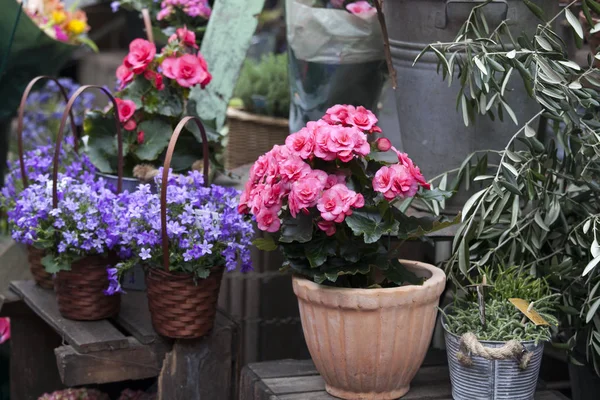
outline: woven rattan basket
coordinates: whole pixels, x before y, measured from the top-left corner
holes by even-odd
[[[192,120],[197,124],[203,139],[203,154],[208,155],[209,149],[205,130],[198,117],[187,117],[183,118],[176,127],[171,137],[165,158],[162,180],[165,184],[161,186],[160,198],[161,210],[161,231],[163,262],[163,269],[149,268],[146,272],[146,282],[149,308],[153,327],[161,335],[172,338],[189,339],[202,337],[213,328],[220,288],[224,267],[214,266],[206,279],[197,279],[192,273],[174,272],[170,271],[170,262],[169,239],[167,233],[167,190],[168,174],[175,145],[180,134],[188,122]],[[209,158],[205,156],[203,172],[205,186],[209,187]]]
[[[229,126],[228,143],[225,152],[225,167],[228,169],[233,169],[237,167],[255,162],[258,157],[272,149],[273,145],[282,145],[289,134],[289,120],[282,118],[276,118],[248,113],[237,109],[229,108],[227,114]]]
[[[56,276],[54,284],[59,310],[63,317],[74,320],[100,320],[116,315],[119,311],[121,298],[118,293],[108,296],[104,294],[104,290],[108,288],[109,284],[107,270],[107,266],[114,264],[102,256],[89,256],[71,264],[71,271],[60,271]]]
[[[119,293],[106,296],[104,292],[109,286],[109,282],[107,269],[114,266],[117,260],[116,256],[109,254],[83,256],[80,260],[71,263],[71,269],[67,271],[61,271],[57,273],[54,282],[54,287],[59,310],[63,317],[75,320],[99,320],[115,316],[119,311],[121,298]],[[112,104],[117,136],[117,152],[118,156],[117,165],[118,175],[116,192],[120,193],[122,189],[123,165],[123,141],[119,119],[117,102],[108,89],[99,86],[85,85],[76,90],[69,100],[61,119],[56,139],[56,147],[53,160],[52,183],[52,206],[55,210],[58,206],[58,171],[60,148],[67,119],[70,114],[73,123],[72,108],[77,98],[85,91],[91,89],[98,89],[107,96]]]
[[[47,272],[42,264],[41,259],[45,256],[45,252],[32,246],[27,246],[27,255],[30,267],[30,271],[36,283],[43,288],[48,289],[53,289],[54,285],[53,278],[51,274]]]

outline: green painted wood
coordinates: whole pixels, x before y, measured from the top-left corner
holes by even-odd
[[[221,128],[225,122],[227,105],[232,95],[239,73],[258,23],[258,16],[264,5],[264,0],[216,0],[201,47],[201,52],[205,58],[213,78],[210,84],[203,90],[198,87],[192,88],[189,98],[196,103],[196,113],[204,120],[209,121],[216,120],[217,129]]]

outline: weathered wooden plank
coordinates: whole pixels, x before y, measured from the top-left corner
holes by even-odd
[[[322,391],[325,389],[325,383],[323,379],[320,375],[313,375],[309,376],[293,377],[273,378],[263,379],[263,381],[268,388],[276,395],[285,394],[300,393]]]
[[[109,322],[105,320],[101,321],[74,321],[66,319],[60,315],[54,293],[53,291],[44,289],[38,286],[32,281],[12,281],[10,287],[21,296],[27,305],[49,325],[72,346],[80,353],[125,348],[129,345],[128,339]]]
[[[163,340],[154,330],[152,326],[150,314],[148,306],[147,295],[145,292],[137,291],[132,290],[122,297],[121,309],[118,315],[114,318],[115,322],[137,339],[141,344],[150,344]]]
[[[236,397],[239,372],[239,365],[240,343],[239,326],[226,316],[219,312],[217,315],[214,328],[206,337],[195,340],[177,340],[173,346],[173,350],[166,354],[161,372],[158,379],[158,400],[191,399],[197,400],[232,399]]]
[[[71,346],[62,346],[55,349],[56,361],[62,382],[68,387],[83,385],[96,384],[143,379],[158,376],[168,346],[163,343],[158,343],[154,345],[144,345],[132,337],[128,337],[129,345],[126,349],[100,351],[92,353],[80,353]]]
[[[29,265],[27,258],[27,252],[25,246],[14,242],[10,237],[0,236],[0,295],[6,295],[9,287],[9,283],[14,280],[24,280],[31,279],[31,275]]]
[[[254,373],[262,379],[286,377],[293,377],[313,375],[317,375],[318,373],[312,360],[299,360],[288,359],[284,360],[280,360],[269,362],[265,362],[249,364],[248,367],[251,368]]]

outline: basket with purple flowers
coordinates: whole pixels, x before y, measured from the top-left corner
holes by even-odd
[[[128,222],[129,229],[122,232],[122,253],[128,253],[129,259],[117,265],[120,274],[138,264],[144,264],[150,312],[154,329],[161,335],[173,338],[196,338],[205,335],[213,326],[221,280],[224,270],[231,271],[240,267],[243,272],[251,270],[250,250],[254,227],[247,218],[237,213],[239,191],[234,189],[208,184],[208,157],[204,158],[203,174],[198,171],[192,171],[183,175],[173,175],[169,167],[176,141],[187,122],[193,119],[197,124],[203,136],[204,154],[208,154],[208,144],[202,124],[196,117],[185,117],[177,126],[170,140],[164,166],[154,180],[160,189],[160,194],[151,193],[149,185],[140,185],[138,190],[130,195],[126,213],[123,219]]]

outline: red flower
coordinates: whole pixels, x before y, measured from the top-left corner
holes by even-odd
[[[145,136],[144,138],[144,133],[143,131],[139,131],[137,135],[137,140],[138,144],[143,144],[144,142]]]
[[[0,318],[0,344],[4,343],[5,342],[10,339],[10,319],[8,318]]]
[[[155,87],[159,90],[163,90],[165,86],[164,85],[163,81],[163,77],[161,74],[157,73],[156,75],[155,73],[154,81]]]
[[[136,107],[134,102],[130,100],[124,100],[117,98],[116,99],[118,110],[119,117],[120,121],[124,123],[130,120],[136,111]]]
[[[117,68],[116,73],[116,77],[120,83],[120,88],[122,89],[123,88],[134,79],[134,75],[130,68],[128,68],[124,63]]]
[[[130,43],[129,48],[130,51],[126,58],[132,69],[135,74],[141,74],[153,60],[156,54],[156,46],[152,43],[146,40],[142,39],[135,39]]]
[[[135,130],[137,126],[136,122],[132,119],[128,121],[124,124],[124,129],[131,131]]]
[[[188,54],[186,54],[176,59],[172,67],[172,72],[174,72],[175,78],[178,84],[187,88],[200,84],[204,87],[209,83],[212,78],[205,67],[206,63],[203,58]],[[166,74],[166,68],[165,70],[165,76]]]

